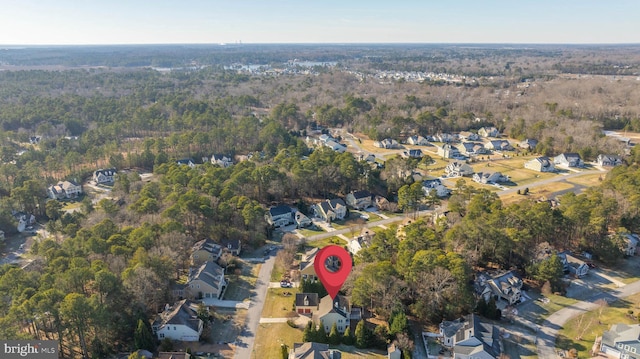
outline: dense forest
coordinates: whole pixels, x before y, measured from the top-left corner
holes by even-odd
[[[570,193],[559,198],[560,206],[527,201],[505,206],[494,193],[459,184],[448,201],[450,216],[435,223],[424,219],[406,227],[401,241],[394,226],[376,236],[371,245],[355,258],[354,274],[345,288],[355,302],[386,318],[400,309],[427,323],[473,311],[475,303],[470,283],[473,268],[490,265],[518,269],[532,280],[556,282],[559,274],[534,262],[532,249],[546,242],[557,249],[590,250],[602,262],[614,265],[621,256],[618,237],[610,233],[638,232],[640,221],[640,154],[635,148],[626,154],[622,143],[603,135],[602,129],[640,131],[637,48],[629,47],[610,48],[587,47],[547,47],[513,50],[491,48],[367,46],[348,48],[281,47],[177,48],[102,48],[4,49],[0,59],[0,159],[0,229],[10,236],[16,232],[15,210],[34,214],[52,235],[31,247],[32,264],[25,268],[8,265],[0,266],[0,338],[50,338],[61,340],[62,357],[104,357],[113,352],[133,349],[139,320],[144,323],[171,298],[170,286],[189,269],[188,250],[199,238],[238,239],[256,248],[272,235],[264,220],[264,211],[273,203],[290,203],[306,213],[314,200],[343,196],[351,190],[365,189],[392,199],[410,194],[416,160],[395,158],[376,170],[347,153],[308,148],[303,138],[317,128],[340,128],[376,139],[476,129],[491,124],[513,139],[536,138],[541,142],[535,150],[545,156],[571,150],[590,160],[602,152],[626,155],[629,165],[612,170],[599,186],[578,195]],[[65,212],[58,201],[47,201],[45,187],[61,179],[85,181],[95,169],[110,167],[120,170],[110,198],[93,203],[86,196],[79,211]],[[289,73],[245,73],[224,67],[236,63],[252,64],[271,63],[277,68],[294,58],[315,61],[336,61],[337,66]],[[376,78],[380,71],[426,71],[474,77],[473,83]],[[225,169],[200,160],[217,152],[248,159]],[[181,158],[192,158],[200,165],[194,168],[175,164]],[[152,171],[152,181],[143,181],[137,172]],[[170,71],[155,71],[151,66],[177,68]]]

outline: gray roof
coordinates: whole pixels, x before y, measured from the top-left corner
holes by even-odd
[[[174,325],[185,325],[197,332],[199,331],[200,319],[197,318],[197,314],[190,306],[191,302],[186,299],[175,303],[175,305],[168,310],[160,314],[160,316],[154,324],[161,326],[169,324]]]
[[[364,198],[371,197],[371,193],[369,191],[365,190],[361,190],[359,191],[352,191],[351,193],[354,197],[355,199],[359,199]]]
[[[210,239],[205,239],[196,243],[193,247],[192,252],[199,251],[197,250],[202,250],[206,251],[210,253],[215,257],[218,258],[221,256],[222,252],[222,248],[221,246]]]
[[[329,200],[329,203],[333,209],[335,209],[339,206],[341,206],[346,207],[346,206],[345,202],[341,199],[340,198],[337,198]]]
[[[283,215],[289,213],[293,212],[292,211],[290,207],[285,205],[277,205],[279,206],[270,207],[269,209],[269,213],[272,217],[275,216]]]
[[[239,250],[241,247],[241,240],[237,239],[233,240],[234,239],[222,239],[221,242],[221,246],[226,249],[231,250]]]
[[[294,357],[296,359],[341,359],[341,353],[336,350],[329,350],[328,344],[324,344],[312,342],[306,342],[304,343],[294,343],[293,349]],[[333,352],[333,355],[330,353]]]
[[[208,284],[214,288],[219,289],[218,286],[220,283],[220,278],[224,276],[224,269],[214,262],[207,261],[196,270],[189,278],[189,282],[196,280],[200,280]]]
[[[319,304],[319,298],[318,293],[296,293],[295,301],[295,305],[296,307],[301,306],[318,306]],[[308,302],[309,303],[305,305],[305,298]]]
[[[112,168],[108,169],[101,169],[94,171],[94,175],[97,176],[101,174],[105,175],[106,176],[114,176],[116,173],[117,172],[115,168]]]
[[[501,354],[500,343],[500,334],[498,328],[491,324],[482,322],[479,317],[474,314],[469,314],[465,319],[464,326],[457,331],[456,336],[456,344],[454,348],[454,353],[467,355],[474,354],[479,357],[479,353],[484,352],[489,355],[483,355],[487,357],[497,358]],[[480,345],[472,345],[473,341],[468,342],[470,345],[466,345],[465,341],[471,337],[474,337],[480,341]],[[472,332],[469,334],[469,329]]]
[[[329,313],[336,313],[349,320],[349,315],[350,309],[348,301],[344,296],[338,295],[333,299],[328,295],[320,300],[318,311],[313,315],[319,318]],[[346,311],[344,310],[346,307]]]
[[[629,345],[630,348],[636,348],[636,352],[640,353],[640,325],[636,324],[634,325],[618,324],[614,324],[609,331],[604,332],[602,336],[602,344],[614,348],[618,343],[622,343],[625,345]],[[622,352],[625,352],[623,347]]]

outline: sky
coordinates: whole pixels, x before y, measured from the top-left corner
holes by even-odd
[[[226,0],[99,0],[0,0],[0,44],[9,45],[157,44],[194,43],[218,44],[223,43],[570,43],[640,43],[640,0],[366,0]]]

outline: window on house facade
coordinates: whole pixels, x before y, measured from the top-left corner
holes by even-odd
[[[160,333],[159,335],[160,339],[163,339],[165,337],[163,333]]]
[[[174,330],[177,330],[176,326],[174,326]]]

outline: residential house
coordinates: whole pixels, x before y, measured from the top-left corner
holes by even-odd
[[[467,131],[463,131],[459,133],[458,136],[461,141],[477,141],[480,139],[480,135],[479,137],[478,134],[471,132]]]
[[[453,177],[468,176],[473,175],[474,171],[472,167],[464,162],[460,161],[454,161],[450,163],[445,167],[445,172],[448,177]]]
[[[346,203],[349,207],[360,210],[370,207],[373,203],[372,199],[372,195],[369,191],[365,190],[358,191],[351,191],[346,197]]]
[[[387,359],[401,359],[402,357],[402,353],[402,352],[395,343],[395,342],[388,346],[387,351]]]
[[[487,302],[492,297],[498,300],[504,300],[511,305],[516,304],[521,298],[521,293],[523,282],[513,271],[510,271],[505,273],[491,276],[485,273],[481,273],[477,275],[476,286],[476,293]]]
[[[310,316],[318,310],[319,304],[319,297],[317,293],[296,293],[295,302],[295,307],[298,314],[304,315],[308,315]]]
[[[400,148],[400,144],[395,140],[388,138],[385,139],[381,141],[374,141],[373,145],[376,147],[380,148],[389,149],[396,149]]]
[[[213,154],[210,160],[212,164],[216,165],[216,164],[223,168],[226,168],[232,165],[233,165],[233,159],[231,155],[219,154]]]
[[[461,157],[461,155],[459,149],[449,144],[444,144],[442,147],[438,147],[437,154],[442,157],[447,158],[457,158]]]
[[[312,316],[313,320],[316,325],[322,325],[327,333],[329,333],[334,323],[336,324],[338,332],[342,334],[350,325],[350,314],[351,310],[346,297],[337,294],[334,300],[328,295],[321,299],[318,309]]]
[[[478,130],[478,135],[485,138],[490,137],[499,137],[500,135],[499,131],[494,127],[483,127]]]
[[[347,208],[345,202],[341,199],[337,198],[337,199],[326,200],[315,205],[315,212],[316,216],[328,222],[336,220],[340,220],[344,219],[347,214]]]
[[[315,259],[316,255],[320,248],[315,247],[307,251],[302,257],[299,265],[300,277],[303,280],[317,281],[318,279],[315,271],[314,264]]]
[[[329,344],[324,344],[313,342],[307,342],[303,343],[294,343],[292,349],[290,349],[288,359],[341,359],[341,351],[334,349],[329,349]]]
[[[534,139],[526,139],[521,142],[518,143],[518,147],[529,150],[535,150],[536,147],[538,143],[538,140]]]
[[[478,172],[473,175],[473,181],[483,184],[489,184],[505,182],[509,181],[509,177],[505,176],[499,172],[494,172],[488,171],[490,172]]]
[[[187,352],[159,352],[157,358],[160,359],[190,359],[191,355]]]
[[[74,181],[59,181],[56,185],[52,185],[47,188],[47,194],[50,198],[55,199],[64,199],[77,198],[82,192],[82,187]]]
[[[621,157],[616,155],[611,155],[599,154],[596,161],[599,166],[606,167],[610,167],[617,166],[623,164],[623,161]]]
[[[407,158],[421,158],[423,155],[422,151],[419,149],[410,149],[410,150],[402,152],[402,157]]]
[[[489,153],[489,152],[481,143],[477,142],[461,142],[457,147],[460,153],[467,156],[472,156]]]
[[[579,154],[575,153],[562,153],[554,158],[554,164],[565,167],[583,167],[584,164]]]
[[[198,341],[203,330],[203,322],[197,317],[197,313],[195,308],[195,304],[185,299],[176,303],[172,308],[168,304],[162,313],[158,315],[152,326],[153,333],[157,336],[158,340],[162,340],[166,338],[179,341],[189,341],[191,342]]]
[[[29,139],[30,144],[36,145],[37,143],[38,145],[42,138],[41,136],[30,136]]]
[[[600,346],[600,352],[604,354],[609,358],[620,358],[625,359],[636,358],[640,358],[640,325],[638,324],[629,325],[625,324],[615,324],[611,326],[610,330],[603,333]]]
[[[277,205],[269,208],[265,215],[265,219],[267,223],[275,227],[281,227],[289,225],[295,223],[292,215],[292,211],[291,207],[284,205]]]
[[[365,161],[369,163],[376,163],[376,159],[375,155],[371,154],[362,154],[362,153],[356,158],[360,161]]]
[[[224,251],[228,252],[233,255],[235,256],[239,256],[241,251],[241,240],[237,239],[234,240],[230,239],[222,239],[221,241],[221,245]]]
[[[215,262],[219,259],[222,254],[222,246],[215,242],[211,239],[204,239],[194,244],[191,253],[191,259],[193,264],[197,266],[202,264],[206,262]]]
[[[372,239],[375,235],[375,232],[368,228],[363,228],[360,234],[349,241],[347,246],[347,250],[355,256],[361,249],[370,245]]]
[[[348,148],[344,145],[332,140],[331,140],[324,143],[325,146],[330,148],[334,151],[338,152],[339,153],[344,153],[347,149]]]
[[[187,298],[194,299],[199,299],[208,298],[219,299],[223,296],[227,283],[224,277],[224,269],[214,262],[209,261],[202,264],[198,269],[190,269],[190,274],[188,278],[187,284],[184,290]]]
[[[457,140],[457,136],[450,134],[446,133],[442,133],[434,136],[434,138],[437,142],[448,143],[452,142]]]
[[[114,182],[114,176],[115,176],[117,172],[115,168],[110,168],[112,169],[101,169],[94,171],[92,179],[96,184],[113,184]]]
[[[548,157],[542,156],[543,157],[538,157],[524,163],[524,168],[540,172],[554,172],[555,168],[554,164]]]
[[[623,246],[622,250],[625,255],[630,256],[635,256],[637,253],[638,249],[638,245],[640,242],[640,237],[636,234],[632,234],[626,233],[628,234],[622,234]]]
[[[486,149],[498,151],[509,151],[513,150],[513,148],[509,142],[510,141],[504,140],[490,140],[483,145]]]
[[[481,321],[480,317],[474,314],[471,314],[452,322],[444,321],[440,324],[440,330],[443,340],[443,345],[453,349],[453,359],[470,359],[474,358],[483,359],[495,359],[499,357],[503,350],[499,328],[495,325],[487,323]]]
[[[422,189],[426,196],[430,195],[432,190],[436,190],[436,196],[441,198],[446,197],[452,192],[444,186],[439,178],[433,178],[431,179],[427,179],[422,182]]]
[[[589,268],[585,261],[573,255],[569,252],[564,252],[558,253],[558,256],[562,262],[564,271],[572,274],[579,278],[580,278],[588,274]]]
[[[185,165],[195,169],[196,165],[193,159],[189,158],[185,158],[187,159],[181,159],[176,161],[177,164],[180,165]]]
[[[390,207],[392,206],[390,201],[384,197],[376,195],[374,199],[375,206],[378,210],[383,211],[387,211],[391,209]]]
[[[298,229],[299,228],[303,228],[311,225],[312,223],[311,219],[303,213],[297,210],[294,214],[294,221]]]
[[[425,146],[429,146],[430,144],[428,140],[424,137],[419,135],[415,136],[412,136],[408,137],[406,143],[410,145],[416,145]]]

